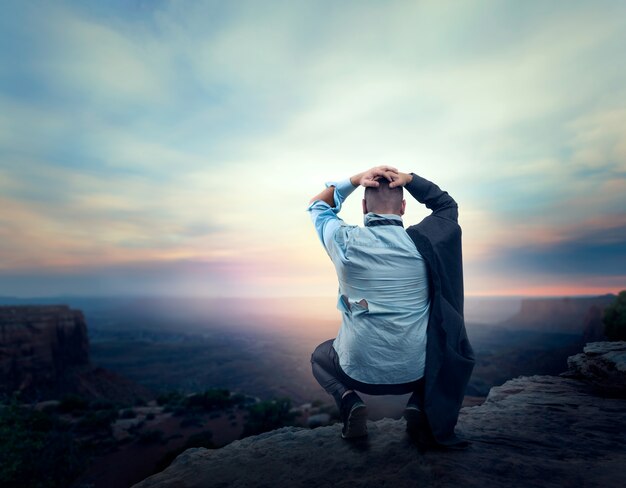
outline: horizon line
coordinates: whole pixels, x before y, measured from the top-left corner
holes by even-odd
[[[218,300],[222,299],[226,300],[231,299],[265,299],[269,300],[282,299],[335,299],[337,295],[269,295],[265,296],[261,295],[219,295],[197,294],[176,294],[154,293],[150,294],[130,293],[124,294],[71,294],[37,295],[22,296],[10,295],[0,295],[0,299],[32,300],[33,299],[54,299],[58,298],[71,299],[102,298],[100,299],[113,298],[189,298]],[[616,296],[620,293],[618,292],[591,293],[547,294],[465,294],[464,298],[518,299],[519,298],[585,298],[612,295]]]

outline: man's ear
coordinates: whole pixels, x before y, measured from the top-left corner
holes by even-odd
[[[401,215],[404,215],[406,206],[406,200],[404,199],[402,200]]]
[[[367,208],[366,200],[364,199],[362,199],[362,207],[363,213],[364,215],[368,213]]]

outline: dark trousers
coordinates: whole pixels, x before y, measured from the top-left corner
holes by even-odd
[[[335,339],[330,339],[318,345],[311,356],[312,372],[318,382],[335,400],[340,408],[342,395],[349,390],[355,390],[370,395],[401,395],[409,393],[414,393],[409,401],[416,403],[423,410],[424,382],[424,377],[412,382],[396,384],[376,384],[364,383],[351,378],[341,369],[338,356],[332,344]]]

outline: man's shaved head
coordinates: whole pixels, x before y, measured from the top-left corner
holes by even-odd
[[[401,215],[404,213],[403,190],[403,186],[398,186],[394,188],[389,187],[389,181],[384,177],[379,177],[376,181],[380,182],[378,187],[365,187],[364,198],[365,204],[364,209],[364,213],[368,212],[372,212],[380,214],[396,214]]]

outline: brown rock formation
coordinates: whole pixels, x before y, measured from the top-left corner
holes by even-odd
[[[123,401],[130,401],[137,399],[147,400],[153,396],[149,390],[126,379],[91,364],[89,358],[89,346],[86,321],[81,311],[70,309],[67,305],[39,306],[0,306],[0,394],[9,395],[16,391],[20,393],[22,399],[29,401],[57,398],[67,393],[83,394],[88,397],[103,397]]]
[[[71,367],[89,364],[87,328],[82,312],[70,309],[66,306],[13,306],[0,308],[0,387],[3,391],[24,390],[34,387],[39,383],[49,384],[64,376]]]

